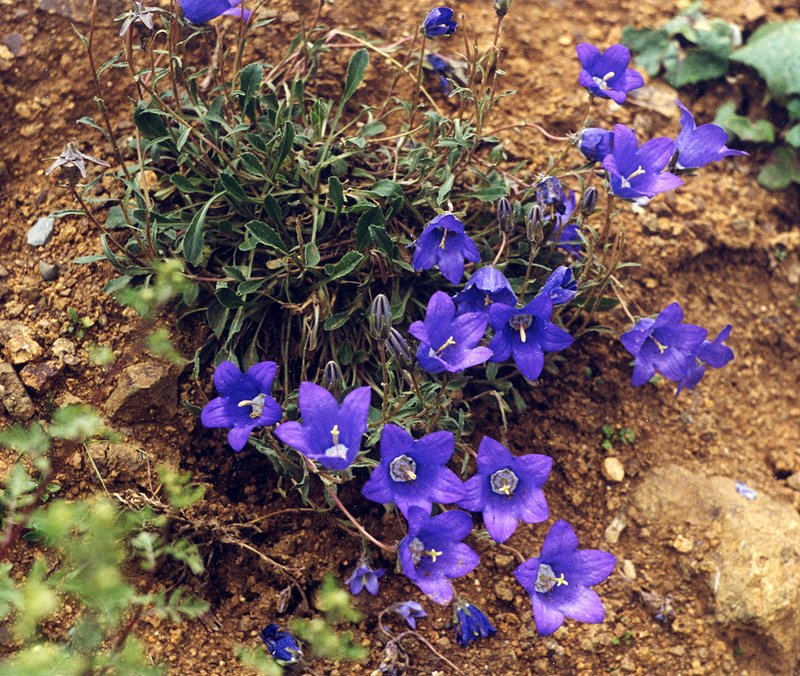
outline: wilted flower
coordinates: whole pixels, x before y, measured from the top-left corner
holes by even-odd
[[[405,601],[407,602],[396,603],[388,608],[403,617],[412,629],[416,629],[416,619],[420,618],[427,617],[427,614],[419,603],[414,601]]]
[[[553,213],[564,214],[566,207],[566,194],[560,182],[557,178],[550,176],[544,176],[539,179],[534,188],[536,202],[541,206],[546,217],[548,212]]]
[[[459,646],[464,647],[476,639],[489,637],[497,632],[496,628],[493,626],[485,614],[473,604],[459,600],[456,604],[455,609],[455,631],[456,641]]]
[[[217,368],[214,374],[214,384],[221,396],[210,401],[203,409],[201,415],[201,423],[207,428],[230,428],[228,435],[228,443],[237,452],[243,449],[253,429],[274,424],[280,420],[282,413],[280,406],[270,394],[277,367],[276,363],[271,361],[261,362],[252,366],[244,373],[230,361],[223,361]]]
[[[431,269],[438,263],[441,274],[453,284],[458,284],[464,273],[464,259],[477,263],[480,259],[480,255],[476,245],[465,233],[463,223],[451,213],[446,213],[432,219],[426,226],[416,243],[416,247],[412,261],[414,269],[419,271]]]
[[[655,319],[649,318],[642,319],[630,330],[620,336],[620,340],[627,351],[635,357],[635,364],[631,382],[633,386],[643,385],[657,372],[676,382],[681,382],[686,376],[691,362],[689,356],[703,344],[707,334],[706,330],[696,325],[682,323],[684,313],[679,303],[675,302],[665,308]]]
[[[448,604],[453,598],[453,589],[451,580],[466,575],[476,568],[479,563],[479,556],[467,545],[460,541],[472,531],[472,520],[467,513],[456,510],[445,512],[431,518],[426,511],[417,507],[410,507],[408,513],[408,534],[399,544],[398,553],[403,573],[427,595],[439,604]]]
[[[420,341],[417,353],[417,360],[428,373],[439,373],[443,371],[460,372],[469,367],[484,363],[492,356],[492,351],[486,347],[476,347],[485,334],[487,319],[483,313],[468,313],[456,317],[454,301],[445,293],[440,291],[433,294],[428,304],[424,321],[415,321],[409,328],[409,332]]]
[[[536,628],[540,635],[547,636],[556,631],[563,623],[566,617],[585,623],[601,623],[604,618],[604,607],[599,597],[590,587],[603,581],[612,573],[617,559],[610,553],[598,550],[577,550],[578,540],[573,528],[566,521],[558,520],[545,537],[539,557],[527,560],[515,570],[516,580],[529,592]]]
[[[431,38],[442,36],[448,36],[454,33],[457,27],[457,23],[454,19],[454,11],[448,7],[437,7],[430,11],[426,17],[423,23],[422,29],[426,37]]]
[[[446,466],[454,450],[454,435],[447,431],[437,431],[416,440],[406,431],[394,424],[386,424],[383,429],[380,442],[381,463],[373,469],[369,479],[362,488],[362,493],[367,499],[383,504],[394,503],[406,517],[412,505],[430,513],[434,502],[445,504],[454,503],[464,496],[464,486],[455,473]]]
[[[69,184],[74,186],[81,178],[85,179],[87,175],[86,168],[86,161],[92,162],[101,166],[110,167],[108,163],[100,159],[85,154],[78,150],[78,142],[74,140],[67,143],[63,151],[47,169],[44,175],[49,175],[57,169],[60,169],[60,174]]]
[[[681,110],[680,124],[681,130],[675,141],[675,148],[678,154],[677,156],[676,169],[680,170],[698,168],[728,156],[749,155],[746,152],[727,148],[725,144],[728,140],[728,136],[722,127],[715,124],[703,124],[698,127],[691,112],[678,100],[674,101]]]
[[[331,470],[344,470],[352,464],[360,448],[362,437],[366,430],[371,390],[367,386],[355,389],[347,395],[341,405],[329,391],[311,382],[304,382],[300,384],[298,405],[303,422],[291,421],[279,425],[275,430],[275,435],[286,444],[293,447],[308,458]]]
[[[244,21],[248,21],[251,15],[251,11],[240,7],[241,0],[180,0],[180,4],[186,19],[192,23],[197,24],[204,23],[217,17],[223,15],[237,16],[242,18]]]
[[[367,561],[362,560],[345,582],[349,585],[350,593],[358,596],[365,587],[369,593],[373,596],[377,595],[379,588],[378,579],[385,574],[384,568],[374,569],[369,565]]]
[[[124,37],[133,25],[143,36],[154,30],[153,12],[162,11],[158,8],[146,7],[141,0],[132,0],[130,10],[120,16],[117,20],[124,19],[121,28],[119,35]]]
[[[549,474],[552,464],[552,458],[538,454],[531,454],[515,457],[502,444],[488,437],[483,437],[478,450],[477,461],[477,473],[465,482],[466,496],[457,502],[458,506],[471,512],[482,512],[485,526],[494,541],[503,543],[515,532],[519,521],[526,523],[539,523],[548,519],[549,511],[542,488]]]
[[[297,641],[289,632],[280,630],[277,624],[270,624],[259,633],[260,637],[265,644],[272,657],[280,663],[285,665],[294,663],[303,657],[302,651]]]
[[[491,362],[503,362],[512,356],[522,376],[532,381],[538,378],[544,367],[544,351],[559,351],[572,345],[573,340],[569,333],[554,324],[550,320],[553,308],[553,302],[548,293],[541,293],[521,309],[497,303],[491,306],[489,315],[491,325],[496,333],[488,345],[492,352]]]
[[[552,227],[548,227],[548,239],[554,242],[557,247],[574,254],[579,253],[582,243],[579,233],[580,231],[577,223],[571,220],[576,207],[576,202],[575,193],[570,190],[565,200],[563,213],[556,213],[553,219],[550,214],[545,215],[543,220],[547,224],[552,224]]]
[[[556,268],[544,283],[541,292],[549,295],[554,305],[559,305],[567,303],[575,297],[577,289],[577,282],[570,268],[562,265]]]
[[[627,99],[627,92],[642,87],[644,83],[642,76],[635,70],[627,67],[630,62],[630,52],[627,47],[619,44],[612,45],[601,54],[596,46],[586,43],[581,43],[575,48],[582,67],[579,77],[579,84],[587,89],[593,95],[614,100],[617,104],[621,104]]]
[[[698,348],[687,355],[688,366],[685,374],[678,384],[676,395],[683,389],[692,390],[697,385],[704,375],[708,366],[715,368],[721,368],[734,358],[733,351],[723,343],[729,336],[733,326],[727,324],[713,341],[704,340]]]
[[[577,137],[578,141],[578,148],[585,157],[591,161],[600,162],[611,152],[613,143],[613,132],[600,128],[584,128]]]
[[[652,139],[639,146],[635,133],[625,125],[616,125],[614,129],[614,138],[612,152],[605,157],[602,163],[603,168],[609,173],[611,187],[613,194],[624,199],[635,200],[648,200],[659,193],[675,189],[684,183],[674,174],[664,171],[672,156],[675,146],[671,139],[664,137]]]
[[[478,312],[488,313],[489,308],[493,303],[498,302],[510,305],[515,305],[517,300],[511,285],[501,271],[491,266],[486,266],[477,270],[472,276],[461,291],[453,297],[458,307],[458,314],[462,315],[467,313]]]
[[[452,90],[452,85],[448,77],[452,74],[452,69],[449,63],[442,57],[436,54],[429,54],[426,58],[428,63],[433,71],[439,76],[441,89],[445,96],[449,96]]]

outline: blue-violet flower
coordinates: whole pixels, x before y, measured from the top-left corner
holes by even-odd
[[[577,550],[578,540],[573,528],[566,521],[558,520],[545,537],[539,557],[527,560],[515,570],[516,580],[529,592],[535,622],[538,633],[543,636],[551,635],[562,625],[566,617],[585,623],[601,623],[604,618],[604,607],[598,595],[590,587],[603,581],[610,575],[616,564],[616,558],[610,553],[598,550]]]
[[[449,96],[452,91],[452,85],[448,77],[452,72],[450,64],[442,57],[436,54],[429,54],[426,58],[428,63],[433,71],[440,77],[440,88],[445,96]]]
[[[487,313],[491,304],[498,302],[509,305],[515,305],[517,300],[510,283],[501,271],[491,266],[486,266],[477,270],[465,285],[462,290],[453,297],[458,307],[457,314],[462,315],[467,313],[478,312]]]
[[[489,315],[491,325],[496,333],[488,345],[493,353],[491,362],[502,362],[512,356],[520,372],[529,380],[536,380],[544,369],[544,351],[560,351],[570,346],[573,340],[570,334],[550,321],[553,308],[553,302],[548,293],[541,293],[521,309],[497,303],[491,306]]]
[[[282,413],[280,406],[270,394],[277,367],[276,363],[271,361],[262,362],[251,366],[245,374],[230,361],[223,361],[217,368],[214,374],[214,384],[221,396],[210,401],[203,409],[201,415],[201,423],[208,428],[230,428],[228,435],[228,442],[233,449],[238,452],[244,448],[253,429],[274,424],[280,420]]]
[[[570,190],[564,203],[564,214],[556,213],[551,233],[549,239],[554,242],[557,247],[574,254],[578,254],[582,245],[582,241],[580,237],[580,230],[576,222],[569,222],[576,207],[576,199],[574,191]],[[549,214],[545,214],[544,217],[545,222],[550,222],[551,218]]]
[[[479,563],[479,555],[467,545],[460,541],[472,531],[472,520],[467,513],[456,510],[445,512],[433,517],[429,516],[425,510],[411,506],[408,513],[408,534],[399,544],[398,553],[403,573],[435,602],[444,605],[452,600],[453,594],[452,579],[466,575],[476,568]]]
[[[448,7],[437,7],[430,11],[426,17],[423,23],[422,29],[426,37],[431,38],[442,36],[448,36],[454,33],[457,27],[457,23],[454,19],[454,11]]]
[[[273,658],[283,665],[293,664],[303,657],[303,653],[297,641],[289,632],[280,630],[277,624],[270,624],[261,631],[259,635]]]
[[[450,212],[440,215],[431,220],[426,226],[417,241],[412,261],[414,269],[418,271],[431,269],[437,264],[442,275],[453,284],[459,283],[463,275],[465,259],[476,263],[481,259],[477,247],[470,237],[465,234],[463,223]]]
[[[678,384],[676,395],[683,389],[693,390],[704,375],[709,365],[715,368],[721,368],[734,358],[734,352],[723,343],[729,336],[733,326],[727,324],[713,341],[704,340],[696,350],[687,355],[688,366],[685,374]]]
[[[331,470],[344,470],[352,464],[360,448],[362,437],[366,430],[370,401],[370,388],[365,386],[354,390],[347,395],[340,406],[333,394],[324,388],[309,381],[300,384],[298,405],[303,422],[291,421],[283,423],[275,429],[275,435],[286,444],[293,447],[308,458]]]
[[[490,437],[483,437],[477,453],[477,473],[465,482],[466,495],[458,502],[458,506],[471,512],[482,512],[485,525],[494,542],[504,542],[515,532],[519,521],[526,523],[539,523],[548,519],[549,511],[542,488],[547,479],[552,465],[552,458],[538,454],[531,454],[515,457],[500,443]]]
[[[414,601],[404,601],[406,602],[395,603],[388,608],[403,617],[412,629],[416,629],[416,619],[420,618],[427,617],[427,614],[419,603]]]
[[[612,45],[601,54],[596,46],[586,43],[581,43],[575,48],[582,67],[579,77],[579,84],[587,89],[593,95],[614,100],[618,104],[623,104],[627,97],[627,92],[642,87],[644,83],[642,76],[635,70],[628,67],[631,55],[627,47],[619,44]]]
[[[248,21],[252,11],[240,8],[241,0],[180,0],[180,4],[186,19],[192,23],[197,24],[204,23],[217,17],[223,15],[240,16],[244,21]]]
[[[379,589],[378,579],[385,574],[384,568],[373,569],[366,560],[361,560],[353,572],[345,581],[349,586],[350,591],[352,595],[359,595],[364,588],[373,596],[377,596]]]
[[[613,132],[602,128],[590,128],[582,129],[578,137],[578,148],[585,157],[591,161],[600,162],[611,152],[613,145]]]
[[[539,179],[534,188],[534,199],[542,208],[544,216],[554,212],[560,214],[565,214],[567,197],[563,187],[560,182],[556,177],[548,176],[544,176]]]
[[[555,269],[544,283],[541,292],[549,295],[554,305],[561,305],[570,301],[575,297],[577,290],[577,281],[574,276],[571,269],[562,265]]]
[[[430,513],[434,502],[445,504],[454,503],[464,496],[464,485],[451,469],[445,467],[454,450],[454,435],[448,431],[437,431],[416,440],[405,430],[394,424],[386,424],[383,429],[380,442],[381,462],[374,470],[362,489],[362,493],[367,499],[384,504],[393,502],[406,517],[411,506],[418,507]]]
[[[471,642],[480,638],[485,638],[494,635],[497,631],[484,613],[470,602],[458,601],[455,607],[455,631],[456,641],[459,646],[465,647]]]
[[[609,174],[611,187],[613,194],[624,199],[645,201],[660,193],[674,189],[683,184],[682,179],[671,173],[663,171],[671,159],[675,146],[671,139],[664,137],[652,139],[639,146],[635,133],[625,125],[616,125],[614,129],[614,138],[612,151],[603,159],[602,166]]]
[[[728,140],[728,136],[722,127],[715,124],[703,124],[698,127],[691,112],[678,100],[674,101],[681,110],[680,124],[681,130],[675,141],[675,148],[678,154],[676,164],[676,169],[681,170],[698,168],[728,156],[749,155],[746,152],[727,148],[725,144]]]
[[[433,294],[428,304],[424,321],[415,321],[409,328],[409,332],[421,341],[417,351],[417,358],[422,367],[429,373],[439,373],[443,371],[460,372],[469,367],[484,363],[492,356],[492,351],[486,347],[476,347],[486,331],[487,318],[483,313],[469,313],[455,317],[455,303],[445,292],[440,291]]]

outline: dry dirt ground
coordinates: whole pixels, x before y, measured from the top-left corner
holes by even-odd
[[[714,164],[673,194],[660,197],[640,216],[627,209],[617,223],[629,233],[628,259],[642,262],[625,280],[633,312],[646,315],[680,299],[689,320],[707,326],[711,335],[730,322],[735,360],[725,369],[710,373],[696,392],[673,397],[672,387],[648,385],[635,391],[629,385],[629,357],[617,342],[589,335],[572,349],[558,377],[547,375],[529,391],[529,410],[513,422],[505,440],[513,450],[552,454],[556,467],[546,487],[551,513],[574,524],[584,547],[608,548],[618,557],[621,566],[599,590],[607,609],[606,623],[592,627],[572,622],[547,640],[536,635],[527,598],[513,579],[514,558],[483,541],[473,542],[484,563],[459,586],[465,596],[479,603],[499,628],[497,636],[462,650],[455,645],[448,612],[425,602],[430,618],[421,622],[421,632],[466,673],[525,674],[529,673],[750,674],[771,672],[768,659],[742,629],[723,627],[714,620],[714,598],[696,553],[675,550],[676,529],[630,522],[614,545],[605,540],[606,527],[629,508],[631,496],[651,467],[673,463],[696,471],[733,477],[765,495],[800,506],[800,496],[784,480],[800,468],[798,377],[798,311],[800,274],[797,190],[769,194],[755,182],[760,153],[747,160]],[[141,359],[141,324],[100,291],[111,274],[104,265],[78,266],[72,260],[98,251],[98,234],[84,217],[62,218],[47,246],[35,250],[25,243],[25,231],[39,216],[74,205],[42,170],[72,136],[86,140],[93,153],[111,160],[111,152],[74,120],[95,113],[85,59],[66,18],[37,8],[41,3],[0,0],[0,45],[19,34],[0,56],[0,113],[3,141],[0,176],[0,320],[23,320],[46,350],[61,336],[78,343],[78,361],[34,401],[42,418],[57,404],[77,398],[102,407],[122,368]],[[251,449],[234,456],[220,435],[207,433],[177,400],[164,405],[159,421],[122,428],[146,454],[108,465],[106,480],[116,491],[152,490],[145,467],[162,460],[178,464],[209,485],[207,497],[191,518],[208,522],[260,522],[249,541],[268,556],[299,571],[309,592],[329,570],[342,578],[359,556],[359,543],[337,529],[330,518],[297,511],[298,499],[283,496],[267,461]],[[497,126],[529,120],[562,135],[580,122],[584,98],[577,96],[575,44],[585,41],[606,45],[619,40],[623,25],[659,25],[678,10],[675,3],[654,0],[565,2],[516,0],[502,31],[507,85],[520,91],[502,106]],[[277,612],[278,595],[289,583],[286,575],[242,547],[215,542],[207,545],[207,573],[184,584],[210,602],[212,610],[204,619],[176,626],[144,618],[137,629],[154,660],[166,662],[175,674],[244,673],[233,657],[234,645],[256,645],[259,628],[305,610],[296,595],[283,616]],[[429,6],[423,3],[392,3],[377,10],[363,0],[339,0],[322,11],[326,25],[353,28],[390,40],[413,31]],[[355,633],[372,655],[365,665],[318,666],[325,673],[368,673],[377,667],[382,649],[376,614],[390,602],[420,596],[400,575],[386,574],[378,598],[362,596],[355,601],[366,617]],[[616,110],[599,105],[597,122],[634,124],[643,137],[677,133],[677,119],[668,88],[654,84],[653,95]],[[798,16],[791,2],[738,0],[713,3],[713,14],[746,26],[761,10],[774,19]],[[601,474],[603,424],[635,431],[634,444],[615,444],[613,454],[625,465],[625,479],[612,484]],[[265,29],[264,44],[285,41],[313,11],[312,3],[277,3],[277,23]],[[454,7],[468,17],[463,27],[483,42],[490,40],[494,22],[491,2],[473,0]],[[726,97],[755,82],[749,80],[710,86],[701,97],[681,96],[705,122]],[[549,147],[535,130],[526,127],[510,137],[514,154],[544,168]],[[99,490],[92,469],[76,456],[59,479],[67,497]],[[124,124],[133,94],[114,73],[103,79],[114,118]],[[529,556],[536,554],[547,525],[518,531],[509,543]],[[422,647],[412,654],[412,673],[448,672],[447,667]],[[90,343],[109,345],[119,359],[110,369],[93,365],[85,352]],[[211,393],[208,383],[194,383],[184,374],[178,397],[201,405]],[[365,511],[366,522],[390,540],[402,535],[395,519],[380,523],[382,510]],[[495,411],[484,409],[477,413],[485,432],[502,437]],[[68,309],[94,322],[81,341],[76,338]],[[106,16],[101,34],[105,55],[117,49],[116,34]],[[61,266],[57,281],[45,283],[38,272],[40,259]],[[660,622],[654,617],[667,595],[672,598],[673,621]],[[608,319],[620,331],[629,327],[621,311]],[[442,50],[451,53],[461,46],[453,41]],[[66,630],[55,621],[51,632]]]

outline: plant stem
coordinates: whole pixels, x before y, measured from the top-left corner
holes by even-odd
[[[378,540],[367,531],[363,526],[347,509],[336,494],[329,485],[324,484],[327,494],[340,510],[354,526],[363,537],[384,551],[389,552],[396,552],[397,548],[386,544]]]

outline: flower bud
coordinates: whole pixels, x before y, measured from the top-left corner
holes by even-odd
[[[580,151],[589,161],[600,162],[612,151],[613,136],[613,132],[600,128],[590,128],[582,129],[577,138],[577,144]]]
[[[537,204],[535,204],[530,211],[526,220],[526,228],[527,238],[534,244],[538,244],[542,242],[544,238],[543,229],[543,215],[541,207]]]
[[[513,231],[514,225],[513,207],[507,198],[503,197],[498,200],[496,208],[497,212],[497,216],[500,232],[507,235]]]
[[[370,317],[371,330],[374,337],[380,340],[385,340],[389,337],[389,333],[392,325],[392,319],[391,306],[387,297],[383,294],[377,294],[372,302]]]
[[[392,327],[390,330],[388,339],[386,341],[386,349],[399,365],[406,367],[410,366],[413,360],[408,344],[399,331]]]
[[[581,199],[580,208],[581,213],[585,217],[591,214],[596,207],[598,199],[598,193],[596,188],[590,185],[584,192]]]
[[[507,13],[510,7],[512,0],[494,0],[493,5],[494,10],[497,16],[500,18],[504,17]]]
[[[332,392],[335,392],[341,389],[341,384],[343,379],[343,375],[340,367],[336,361],[332,360],[325,365],[323,376],[323,384],[325,388]]]

